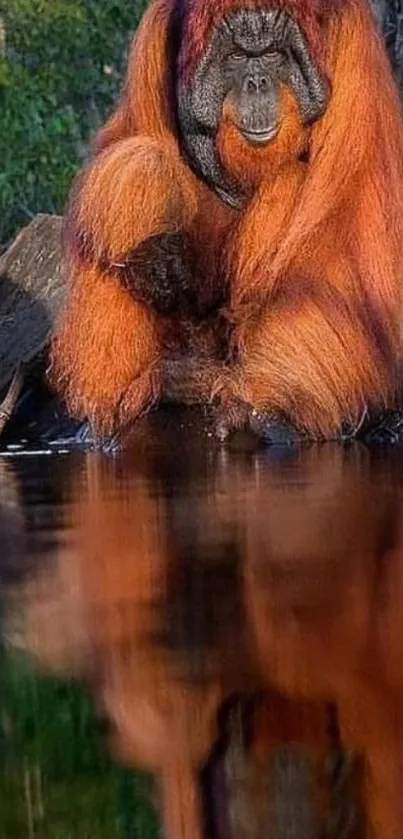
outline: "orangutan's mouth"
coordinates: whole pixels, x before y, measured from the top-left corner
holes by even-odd
[[[276,125],[271,128],[257,131],[250,131],[242,130],[242,134],[245,139],[250,143],[259,145],[268,143],[274,139],[277,135],[280,127]]]

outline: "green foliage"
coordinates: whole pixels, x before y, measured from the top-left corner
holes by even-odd
[[[90,137],[111,108],[120,87],[126,63],[129,38],[136,26],[148,0],[0,0],[0,242],[6,242],[29,218],[29,213],[61,211],[74,173],[81,164]]]

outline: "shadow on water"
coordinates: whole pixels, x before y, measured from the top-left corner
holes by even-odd
[[[402,454],[374,455],[361,445],[309,447],[284,450],[222,450],[189,426],[162,412],[145,420],[120,455],[84,454],[0,461],[1,597],[3,687],[0,704],[0,734],[5,743],[0,794],[7,798],[7,810],[0,809],[0,835],[60,839],[155,836],[150,800],[169,839],[197,839],[203,835],[226,839],[338,839],[342,837],[397,839],[403,835],[403,533]],[[156,786],[138,771],[154,774]]]

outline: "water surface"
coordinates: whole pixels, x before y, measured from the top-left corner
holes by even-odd
[[[403,836],[403,480],[403,457],[398,450],[372,452],[360,444],[264,449],[245,443],[224,448],[217,445],[201,427],[163,414],[145,420],[122,451],[84,453],[67,447],[49,456],[10,447],[0,460],[0,549],[2,652],[1,738],[0,835],[6,839],[117,839],[129,837],[152,839],[163,829],[168,839],[199,839],[202,835],[222,839],[335,839],[348,836],[399,839]]]

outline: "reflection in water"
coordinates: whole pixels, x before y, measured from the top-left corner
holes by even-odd
[[[120,456],[74,456],[47,461],[45,477],[40,463],[4,465],[0,508],[3,584],[23,578],[5,600],[8,642],[21,645],[48,671],[85,680],[99,714],[107,723],[107,742],[113,756],[129,766],[150,769],[161,778],[160,806],[167,839],[196,839],[206,831],[222,839],[336,839],[343,836],[400,839],[403,834],[403,614],[403,498],[399,480],[400,458],[376,459],[358,445],[345,448],[332,445],[280,452],[224,451],[202,442],[188,430],[180,433],[151,418]],[[19,486],[21,507],[15,506]]]

